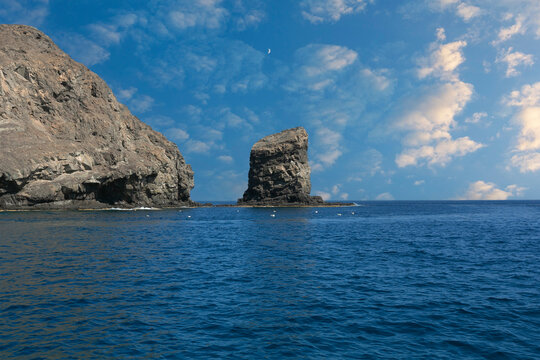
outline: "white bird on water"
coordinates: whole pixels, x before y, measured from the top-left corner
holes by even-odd
[[[277,216],[274,214],[269,215],[272,217],[273,217]]]

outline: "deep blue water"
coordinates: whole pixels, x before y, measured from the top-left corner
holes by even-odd
[[[0,213],[0,359],[8,358],[180,358],[199,359],[222,358],[247,359],[540,359],[540,202],[370,202],[358,207],[306,209],[209,208],[156,211],[37,212]]]

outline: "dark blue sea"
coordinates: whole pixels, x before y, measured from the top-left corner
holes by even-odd
[[[0,359],[45,359],[183,359],[540,359],[540,202],[359,202],[360,206],[336,208],[207,208],[153,211],[0,212]]]

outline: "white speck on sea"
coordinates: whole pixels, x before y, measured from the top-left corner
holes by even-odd
[[[352,215],[355,215],[355,212],[351,212]]]
[[[318,214],[318,211],[315,211],[315,214]]]
[[[190,216],[189,214],[187,217],[188,219],[192,217]]]
[[[272,217],[273,217],[277,216],[274,214],[269,215]]]
[[[342,216],[342,214],[340,213],[338,213],[337,216]]]

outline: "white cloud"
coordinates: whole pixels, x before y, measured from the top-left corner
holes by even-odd
[[[300,2],[300,6],[303,10],[301,15],[310,22],[315,24],[325,22],[334,22],[339,21],[342,16],[357,13],[364,9],[370,0],[303,0]]]
[[[481,10],[479,7],[471,5],[464,3],[460,3],[457,7],[456,11],[458,15],[459,16],[466,22],[467,22],[481,14]]]
[[[425,180],[418,180],[414,182],[414,185],[417,186],[423,185],[425,182]]]
[[[131,110],[138,113],[143,113],[149,111],[153,106],[155,101],[152,97],[145,95],[141,95],[132,99],[129,104],[130,110]]]
[[[489,115],[485,112],[477,112],[473,114],[472,117],[466,119],[465,122],[474,124],[478,123],[482,121],[482,119],[486,118]]]
[[[436,42],[432,44],[430,49],[431,53],[429,57],[420,59],[419,62],[420,67],[418,70],[418,75],[420,79],[426,78],[428,76],[433,76],[444,79],[456,79],[455,71],[465,60],[461,49],[467,45],[467,41],[456,41],[444,44]],[[440,29],[437,32],[437,37],[440,37]]]
[[[331,194],[326,192],[320,191],[316,191],[315,194],[322,197],[323,200],[326,201],[330,200],[331,196]]]
[[[316,141],[318,145],[318,149],[325,149],[323,150],[317,150],[315,155],[316,161],[313,166],[313,171],[320,171],[334,164],[338,158],[342,155],[341,147],[342,137],[341,133],[332,130],[325,127],[322,127],[316,130]]]
[[[312,44],[300,49],[295,53],[297,65],[291,79],[286,85],[286,89],[290,91],[314,91],[319,92],[334,87],[337,79],[342,72],[356,61],[358,56],[356,52],[345,47],[334,45]]]
[[[537,151],[540,150],[540,82],[523,86],[521,90],[512,91],[510,95],[504,100],[507,105],[519,107],[520,111],[514,116],[514,121],[520,128],[520,132],[517,138],[517,143],[514,149],[515,154],[511,159],[511,165],[518,168],[522,173],[529,172],[534,172],[540,170],[540,153]]]
[[[509,96],[505,100],[507,105],[523,107],[535,106],[540,105],[540,82],[530,85],[524,85],[520,91],[516,90],[511,92]]]
[[[174,141],[182,142],[188,139],[189,138],[189,134],[184,130],[179,128],[171,128],[166,131],[167,136]]]
[[[466,137],[462,137],[454,140],[450,139],[441,141],[434,145],[427,145],[417,148],[406,149],[396,157],[396,163],[399,167],[414,166],[422,165],[424,160],[430,165],[437,165],[444,166],[448,163],[455,157],[460,157],[479,149],[484,146]]]
[[[455,11],[456,15],[460,17],[463,21],[467,22],[476,17],[482,14],[482,10],[478,7],[462,1],[458,0],[425,0],[429,8],[434,11],[444,11],[451,10]]]
[[[135,94],[138,90],[138,89],[134,87],[129,87],[131,88],[124,89],[120,89],[117,93],[117,97],[122,101],[126,101],[131,99]]]
[[[229,13],[225,8],[221,6],[222,0],[193,0],[191,1],[178,1],[175,5],[168,9],[168,19],[171,25],[178,29],[183,30],[190,28],[198,27],[210,29],[218,29],[224,25],[228,17]]]
[[[234,158],[228,155],[220,155],[222,156],[218,156],[218,160],[219,160],[225,163],[229,164],[234,162]]]
[[[0,0],[0,22],[5,23],[12,23],[30,25],[38,27],[44,22],[49,13],[49,0]]]
[[[349,196],[349,194],[347,193],[341,193],[343,194],[339,194],[341,195],[339,196],[341,200],[348,200]]]
[[[378,195],[375,199],[375,200],[380,201],[389,201],[394,200],[394,198],[392,194],[388,192],[386,192]]]
[[[520,151],[528,151],[540,149],[540,106],[535,107],[526,107],[516,115],[515,120],[521,127],[520,134],[518,138],[518,144],[516,149]]]
[[[494,46],[495,45],[499,43],[504,42],[508,40],[514,36],[518,34],[524,34],[526,30],[523,24],[523,18],[521,17],[517,17],[516,20],[515,24],[508,27],[502,28],[499,30],[498,34],[497,39],[493,41]]]
[[[104,62],[109,59],[110,53],[102,47],[82,36],[77,34],[64,34],[59,37],[59,43],[63,50],[64,50],[74,59],[89,67]]]
[[[133,14],[123,14],[125,15],[118,16],[114,18],[108,23],[98,23],[92,24],[88,26],[90,30],[93,34],[98,40],[106,45],[118,44],[126,34],[129,28],[136,24],[138,19],[137,15]]]
[[[427,164],[444,166],[455,157],[462,156],[475,151],[484,146],[466,137],[453,139],[450,132],[456,125],[455,117],[460,114],[473,95],[473,85],[460,81],[457,71],[459,65],[466,61],[462,53],[462,48],[468,44],[464,41],[458,41],[445,44],[437,42],[430,45],[430,56],[420,60],[421,67],[418,74],[421,79],[430,75],[447,82],[431,86],[425,94],[414,99],[395,124],[396,128],[409,133],[402,141],[407,148],[397,155],[395,160],[398,167],[415,166]],[[441,32],[437,30],[438,38]]]
[[[300,113],[300,117],[311,124],[315,130],[314,153],[312,171],[318,171],[325,170],[337,161],[345,151],[342,139],[347,127],[362,124],[362,116],[367,103],[376,102],[393,91],[393,83],[386,69],[370,69],[362,65],[358,59],[358,53],[351,49],[337,45],[311,44],[296,51],[293,65],[287,74],[288,78],[284,88],[293,95],[290,100],[292,107],[297,108]]]
[[[445,29],[443,28],[437,28],[436,32],[437,40],[441,41],[445,41],[446,40],[446,36]]]
[[[532,152],[530,153],[522,153],[512,156],[511,161],[511,165],[518,168],[521,173],[534,172],[540,170],[540,153],[536,152]]]
[[[517,51],[512,52],[514,48],[510,47],[505,51],[503,50],[499,55],[495,61],[499,63],[504,62],[507,66],[506,77],[518,76],[520,73],[515,69],[519,66],[532,66],[534,63],[533,56],[529,54],[525,54]]]
[[[403,141],[408,148],[396,157],[396,162],[399,167],[404,167],[412,165],[421,165],[424,160],[430,165],[446,165],[453,157],[461,156],[479,149],[483,146],[466,137],[459,138],[454,140],[450,133],[451,128],[455,126],[455,116],[460,113],[465,105],[471,98],[473,91],[472,85],[458,81],[453,83],[443,84],[433,89],[408,111],[397,123],[398,128],[410,131]]]
[[[518,185],[511,185],[507,187],[503,190],[496,187],[495,183],[481,181],[477,181],[470,184],[468,190],[464,196],[459,198],[461,200],[506,200],[511,197],[520,196],[525,189],[517,186]]]
[[[186,148],[186,152],[189,153],[208,153],[211,147],[210,145],[204,142],[196,140],[190,140],[185,144]]]

